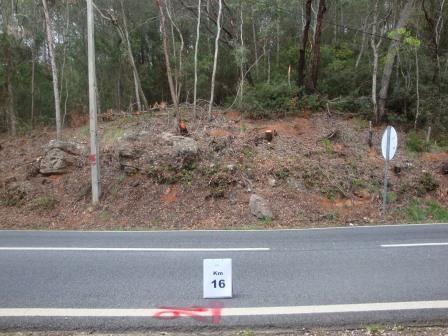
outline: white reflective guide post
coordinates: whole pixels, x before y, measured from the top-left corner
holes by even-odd
[[[232,259],[203,259],[203,298],[232,298]]]
[[[391,126],[388,126],[384,132],[383,135],[381,144],[382,154],[385,159],[385,160],[390,161],[394,156],[396,152],[398,144],[398,138],[396,130]],[[387,153],[389,153],[388,157],[387,158]],[[389,136],[389,140],[388,142],[388,138]],[[388,147],[389,144],[389,149]]]

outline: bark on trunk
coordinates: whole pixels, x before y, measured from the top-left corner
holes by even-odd
[[[168,47],[165,17],[163,6],[163,0],[156,0],[156,3],[159,9],[160,15],[160,25],[162,37],[162,44],[163,48],[166,67],[169,87],[172,100],[175,106],[176,110],[176,117],[179,122],[179,109],[178,104],[173,78],[172,70],[170,60]]]
[[[198,0],[198,17],[196,33],[195,51],[194,58],[194,92],[193,111],[193,115],[196,120],[197,117],[197,93],[198,71],[198,52],[200,35],[201,13],[201,0]]]
[[[396,39],[391,41],[385,60],[385,63],[381,83],[381,89],[379,95],[379,104],[378,117],[377,122],[381,121],[386,113],[386,105],[388,97],[388,93],[390,82],[391,77],[394,65],[398,50],[402,40]],[[400,13],[399,19],[395,27],[395,30],[402,28],[406,25],[414,7],[415,2],[420,0],[408,0],[405,4]]]
[[[382,42],[382,38],[379,38],[377,43],[375,39],[377,34],[378,14],[379,0],[376,0],[373,15],[374,15],[373,19],[372,28],[371,41],[370,41],[373,54],[373,59],[372,82],[372,86],[371,95],[373,110],[373,114],[376,120],[378,120],[378,115],[377,92],[377,77],[378,73],[379,53],[379,49]]]
[[[317,85],[318,75],[320,60],[320,45],[322,26],[324,14],[326,11],[326,7],[325,0],[319,0],[319,6],[317,16],[317,21],[314,42],[314,46],[312,64],[311,74],[311,78],[309,88],[313,93],[316,89]]]
[[[54,94],[55,107],[56,123],[56,132],[58,141],[61,137],[61,113],[60,100],[58,80],[58,75],[56,62],[54,53],[53,44],[53,37],[48,8],[46,0],[42,0],[44,11],[46,29],[47,37],[48,49],[52,71],[53,86]]]
[[[215,42],[215,46],[214,59],[212,76],[211,83],[211,95],[209,104],[208,117],[210,121],[212,117],[212,109],[214,101],[215,81],[217,66],[218,57],[219,45],[219,41],[221,32],[221,28],[222,6],[222,0],[219,0],[219,8],[217,22],[217,32]]]
[[[123,1],[120,2],[121,6],[123,19],[124,33],[125,40],[128,53],[129,61],[133,71],[137,103],[139,111],[143,110],[142,109],[141,100],[143,100],[143,108],[146,109],[148,108],[148,103],[145,95],[142,88],[140,79],[135,62],[130,41],[127,25],[127,21],[123,6]]]
[[[306,54],[306,49],[308,42],[309,37],[309,32],[311,21],[311,10],[312,0],[306,0],[305,11],[306,20],[304,29],[303,30],[303,35],[301,48],[299,50],[298,73],[297,83],[299,87],[303,87],[305,82],[305,76]]]

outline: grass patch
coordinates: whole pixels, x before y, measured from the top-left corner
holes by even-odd
[[[373,325],[368,325],[366,326],[366,330],[369,335],[376,335],[380,334],[380,327],[378,325],[372,324]]]
[[[113,216],[112,212],[108,210],[105,210],[100,213],[100,217],[101,221],[105,222],[107,222],[105,223],[110,222],[113,217]]]
[[[60,201],[53,196],[51,195],[45,195],[36,199],[35,204],[35,208],[38,210],[45,211],[49,211],[54,210],[59,202]]]
[[[247,330],[242,330],[244,331],[240,331],[235,335],[240,336],[254,336],[256,335],[255,332]]]
[[[423,138],[418,135],[417,133],[413,132],[409,133],[406,139],[406,147],[408,151],[413,152],[420,153],[424,152],[429,151],[430,147]]]
[[[270,217],[265,217],[261,219],[260,218],[260,223],[264,226],[270,226],[268,225],[272,224],[273,219]]]
[[[107,128],[105,131],[102,139],[104,143],[109,144],[114,142],[124,135],[125,131],[123,128],[115,127],[110,127],[112,128]]]
[[[407,218],[415,222],[423,222],[429,220],[439,222],[444,222],[448,221],[448,209],[442,206],[438,203],[434,201],[430,201],[422,202],[418,199],[414,199],[406,210]]]

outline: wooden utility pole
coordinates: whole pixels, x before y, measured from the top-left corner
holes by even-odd
[[[94,33],[94,21],[92,0],[87,0],[87,20],[88,42],[88,69],[89,91],[89,105],[90,127],[90,153],[89,160],[91,167],[92,191],[92,201],[93,205],[98,204],[100,195],[100,179],[99,156],[99,148],[97,140],[97,118],[96,79],[95,56]]]

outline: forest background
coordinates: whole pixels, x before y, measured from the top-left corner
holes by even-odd
[[[351,113],[378,122],[388,120],[403,127],[421,129],[431,125],[434,134],[443,140],[448,127],[448,38],[446,21],[448,10],[445,0],[165,0],[97,0],[95,4],[96,24],[96,56],[99,112],[149,110],[156,105],[209,102],[243,111],[252,117],[274,117],[280,115],[292,115],[300,111],[330,108],[343,113]],[[86,4],[83,0],[5,0],[0,3],[0,131],[22,135],[38,125],[72,125],[88,115]]]

